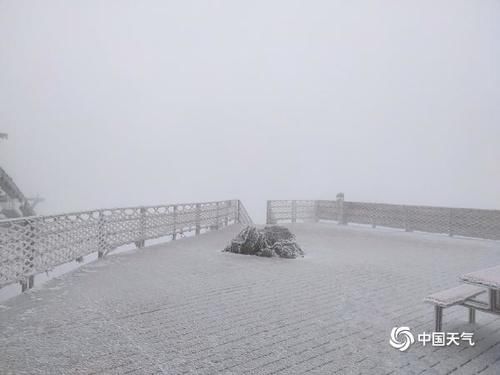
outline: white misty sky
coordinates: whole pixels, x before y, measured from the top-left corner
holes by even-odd
[[[0,143],[0,163],[28,195],[39,194],[47,199],[37,210],[42,213],[118,206],[241,198],[257,221],[264,221],[265,199],[334,199],[337,192],[344,191],[348,200],[459,206],[500,209],[500,0],[367,1],[39,1],[0,1],[0,131],[9,132],[9,140]]]

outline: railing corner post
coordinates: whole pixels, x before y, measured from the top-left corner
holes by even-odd
[[[344,193],[338,193],[336,196],[337,207],[338,215],[338,224],[343,225],[347,224],[346,223],[346,219],[344,209]]]

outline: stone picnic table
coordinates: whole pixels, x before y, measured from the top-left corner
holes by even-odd
[[[493,267],[461,275],[460,280],[465,283],[487,288],[488,290],[488,301],[487,303],[476,301],[471,301],[467,303],[472,307],[482,311],[488,312],[500,315],[500,265]]]

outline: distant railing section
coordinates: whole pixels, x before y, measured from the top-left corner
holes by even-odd
[[[316,222],[320,220],[332,220],[342,224],[354,223],[403,229],[407,231],[418,231],[470,237],[500,240],[500,210],[493,210],[441,207],[355,202],[344,201],[343,196],[340,194],[335,201],[315,200],[272,200],[267,202],[267,223],[271,224],[288,221],[292,222],[303,221]]]
[[[252,225],[254,224],[244,205],[240,202],[242,201],[237,201],[238,207],[237,213],[238,215],[236,221],[239,223],[246,225]]]
[[[80,259],[84,256],[97,252],[99,259],[120,245],[133,244],[140,248],[144,246],[146,240],[169,236],[174,240],[180,234],[193,231],[197,236],[203,229],[216,230],[233,223],[252,224],[252,221],[241,201],[236,200],[214,202],[192,203],[139,207],[108,209],[47,216],[36,216],[5,220],[0,220],[0,287],[17,282],[21,283],[23,291],[33,286],[35,274],[48,271],[61,264]]]

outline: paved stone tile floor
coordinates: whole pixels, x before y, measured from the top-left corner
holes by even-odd
[[[433,307],[422,302],[426,295],[458,284],[459,274],[500,264],[500,242],[484,240],[451,238],[446,236],[320,223],[316,224],[288,224],[306,253],[306,258],[293,260],[261,258],[220,252],[241,227],[233,225],[222,230],[108,257],[53,280],[34,290],[6,301],[0,307],[0,374],[366,374],[500,374],[500,318],[478,312],[476,326],[467,324],[467,311],[462,306],[444,310],[444,330],[452,332],[473,331],[476,346],[463,345],[439,348],[414,344],[407,352],[400,352],[389,345],[389,333],[394,326],[408,326],[416,333],[433,330]]]

